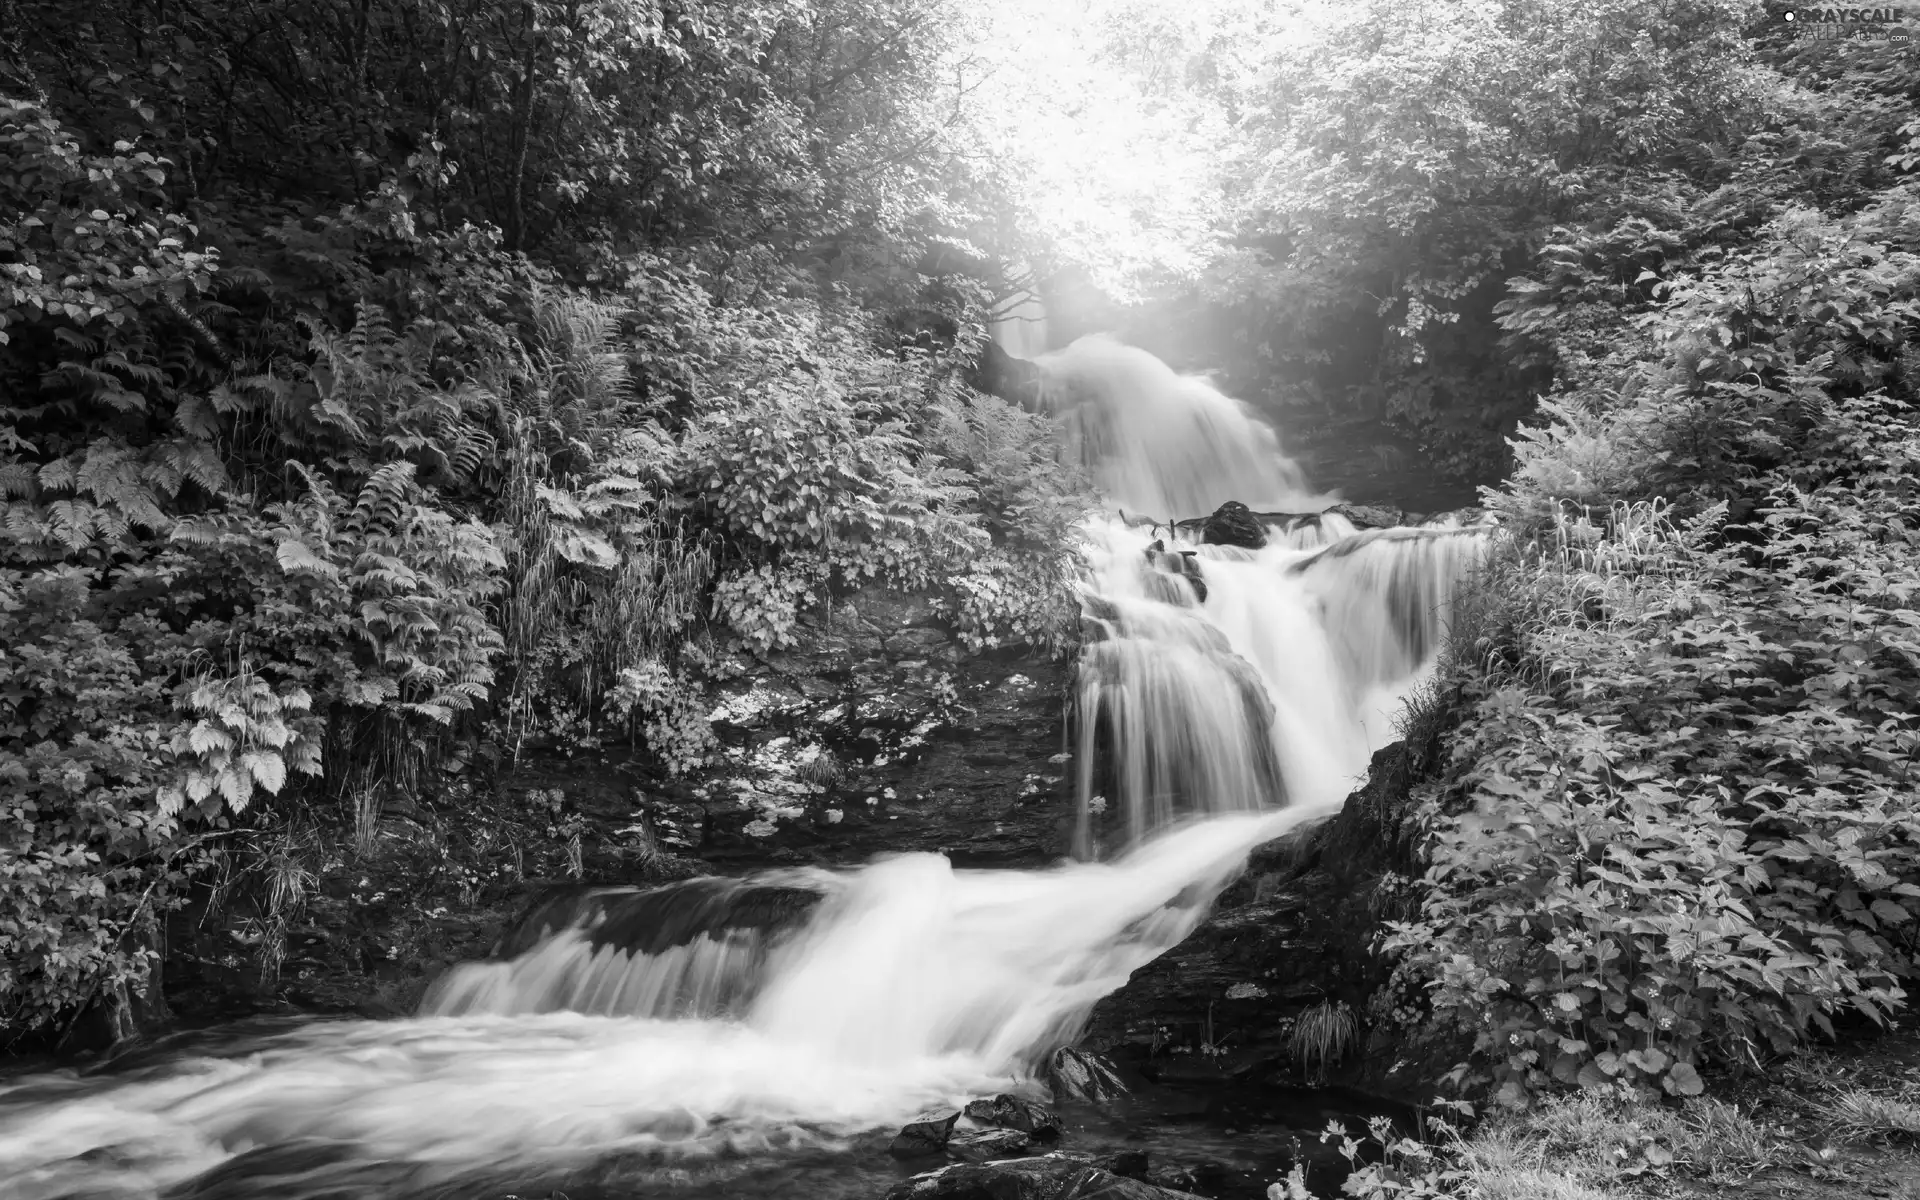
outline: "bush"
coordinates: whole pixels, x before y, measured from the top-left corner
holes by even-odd
[[[744,347],[746,363],[769,351],[763,369],[744,371],[726,382],[739,390],[725,406],[711,406],[691,422],[662,473],[680,508],[729,539],[737,555],[786,563],[811,559],[822,578],[847,586],[875,578],[901,588],[927,587],[940,572],[982,548],[986,540],[966,509],[974,497],[962,474],[920,449],[902,418],[916,379],[843,339],[821,339],[824,362],[782,356],[766,343]]]
[[[1751,1064],[1824,1032],[1843,1011],[1884,1023],[1905,1001],[1920,905],[1920,822],[1911,782],[1920,763],[1920,559],[1920,427],[1885,403],[1857,402],[1834,416],[1826,435],[1846,448],[1850,475],[1810,490],[1780,483],[1746,541],[1730,542],[1715,530],[1719,509],[1682,523],[1655,505],[1616,508],[1604,523],[1566,517],[1550,553],[1510,559],[1491,587],[1510,597],[1474,640],[1457,646],[1453,678],[1465,700],[1450,780],[1471,808],[1436,818],[1422,919],[1398,928],[1388,943],[1435,980],[1435,1010],[1475,1032],[1503,1100],[1516,1103],[1552,1083],[1596,1086],[1618,1078],[1688,1096],[1701,1090],[1698,1068],[1709,1060]]]

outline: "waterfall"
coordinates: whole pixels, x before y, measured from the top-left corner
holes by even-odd
[[[1232,499],[1255,509],[1306,512],[1325,507],[1330,500],[1309,494],[1303,473],[1283,452],[1277,432],[1245,406],[1202,378],[1179,375],[1151,353],[1104,335],[1090,335],[1037,360],[1046,372],[1046,404],[1061,420],[1069,453],[1085,464],[1109,501],[1124,511],[1169,520],[1203,515]]]
[[[0,1084],[0,1176],[8,1200],[84,1195],[448,1196],[477,1181],[527,1179],[607,1162],[724,1164],[843,1149],[863,1133],[894,1128],[922,1111],[1029,1083],[1042,1056],[1075,1038],[1095,1003],[1193,931],[1255,845],[1337,810],[1443,638],[1453,588],[1478,559],[1485,539],[1473,529],[1357,531],[1332,513],[1277,524],[1260,550],[1204,545],[1109,518],[1089,523],[1081,592],[1087,638],[1077,686],[1078,858],[1044,870],[958,870],[939,854],[895,854],[851,870],[801,869],[642,888],[579,888],[530,911],[493,960],[456,966],[434,984],[417,1018],[316,1022],[285,1032],[231,1035],[215,1052],[176,1055],[126,1075],[34,1077]],[[1226,499],[1303,514],[1322,508],[1270,428],[1203,380],[1183,379],[1146,353],[1097,337],[1046,358],[1069,451],[1083,456],[1116,506],[1165,518],[1201,515]]]
[[[1118,522],[1101,522],[1088,530],[1092,552],[1082,592],[1089,633],[1078,685],[1078,853],[1091,853],[1096,819],[1109,810],[1130,844],[1186,814],[1215,814],[1272,808],[1288,802],[1317,806],[1339,803],[1364,771],[1373,752],[1393,739],[1393,718],[1434,652],[1449,619],[1453,590],[1478,563],[1486,542],[1481,530],[1354,531],[1343,519],[1332,516],[1290,530],[1279,529],[1262,550],[1182,544]],[[1116,795],[1104,796],[1097,774]]]

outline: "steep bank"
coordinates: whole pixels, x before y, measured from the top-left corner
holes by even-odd
[[[1417,749],[1399,741],[1375,753],[1365,782],[1336,814],[1254,849],[1244,876],[1222,894],[1212,914],[1188,939],[1142,969],[1097,1006],[1082,1044],[1150,1078],[1192,1084],[1337,1087],[1415,1105],[1430,1102],[1439,1078],[1465,1057],[1471,1046],[1419,1028],[1422,1011],[1418,991],[1401,985],[1376,945],[1385,921],[1402,918],[1417,900],[1409,878],[1420,871],[1413,853],[1419,786],[1437,744],[1428,736]]]

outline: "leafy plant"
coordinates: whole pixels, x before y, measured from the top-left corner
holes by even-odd
[[[685,680],[677,678],[656,660],[623,670],[607,702],[613,714],[638,720],[649,747],[671,774],[682,774],[705,763],[719,746],[698,694]]]

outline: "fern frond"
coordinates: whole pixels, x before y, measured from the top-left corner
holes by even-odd
[[[16,460],[0,464],[0,497],[32,498],[39,490],[38,478],[39,472],[33,464]]]
[[[360,531],[393,530],[402,526],[415,506],[415,468],[412,463],[402,461],[384,465],[374,472],[361,487],[348,518],[348,526]]]

